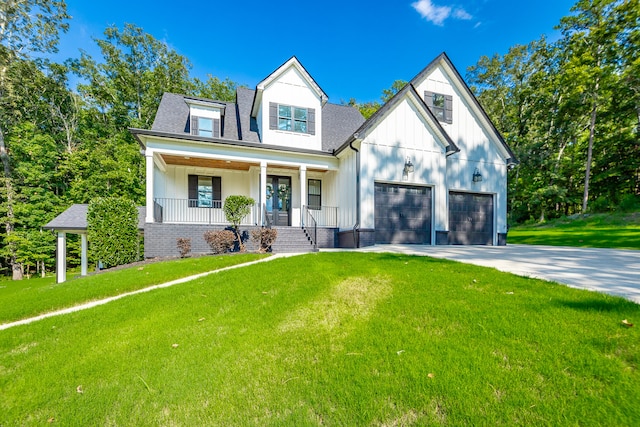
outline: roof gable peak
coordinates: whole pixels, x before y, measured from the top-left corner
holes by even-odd
[[[275,81],[292,68],[298,72],[309,86],[317,95],[320,99],[323,107],[327,103],[328,97],[295,55],[294,55],[276,69],[256,85],[256,91],[252,108],[252,116],[256,117],[262,97],[263,91],[273,82]]]

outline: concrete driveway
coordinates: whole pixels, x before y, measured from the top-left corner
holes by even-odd
[[[431,246],[409,245],[377,245],[359,250],[370,252],[391,252],[431,256],[437,258],[444,258],[489,267],[524,276],[539,278],[566,284],[572,287],[597,291],[624,297],[640,304],[640,251],[593,248],[582,248],[524,245],[490,246]]]

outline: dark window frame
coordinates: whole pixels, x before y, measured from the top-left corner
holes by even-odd
[[[316,210],[322,210],[322,181],[319,179],[308,179],[307,186],[307,204],[309,209]],[[311,186],[312,181],[318,184],[318,194],[311,194],[312,184]],[[311,199],[317,199],[317,203],[312,203]]]
[[[221,176],[196,175],[188,174],[188,207],[211,208],[222,208],[222,201],[221,180]],[[211,179],[212,195],[211,205],[201,205],[199,194],[199,183],[200,179]]]
[[[431,111],[439,122],[450,124],[452,124],[453,118],[453,96],[435,92],[425,91],[424,96],[425,102],[427,106]]]
[[[221,136],[220,128],[220,124],[221,120],[217,118],[206,117],[194,115],[191,115],[190,122],[190,131],[191,135],[203,136],[210,138],[217,138]],[[200,127],[202,120],[200,119],[211,120],[211,128],[204,129]],[[211,132],[211,136],[202,134],[201,131]]]

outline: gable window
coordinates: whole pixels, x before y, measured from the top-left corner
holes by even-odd
[[[222,207],[221,194],[221,177],[204,176],[194,175],[188,175],[188,194],[189,198],[188,203],[188,207],[199,207],[220,208]]]
[[[270,129],[315,135],[315,109],[309,108],[296,107],[288,105],[274,103],[270,103]]]
[[[302,108],[283,105],[278,105],[278,129],[281,130],[298,132],[303,133],[307,133],[308,125],[308,112],[306,108]]]
[[[211,138],[220,136],[220,120],[205,117],[195,116],[191,116],[191,134],[194,135],[202,136]]]
[[[317,210],[321,209],[321,180],[315,179],[308,179],[308,197],[307,199],[309,208]]]
[[[452,122],[452,96],[443,94],[426,91],[425,94],[425,102],[436,118],[441,122],[451,124]]]

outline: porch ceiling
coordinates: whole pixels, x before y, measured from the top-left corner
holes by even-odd
[[[187,166],[205,168],[228,169],[233,170],[248,171],[251,166],[260,166],[260,162],[229,161],[225,160],[209,159],[194,157],[177,156],[164,154],[160,154],[166,164],[182,166]],[[299,167],[287,165],[280,165],[276,162],[270,161],[268,166],[280,169],[298,170]],[[327,170],[318,168],[308,167],[306,171],[321,172],[327,172]]]
[[[235,170],[248,171],[251,166],[259,166],[259,163],[244,162],[238,161],[229,161],[191,157],[175,156],[163,154],[161,156],[166,164],[207,168],[228,169]]]

